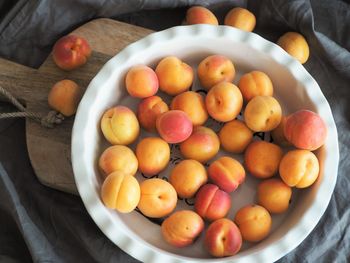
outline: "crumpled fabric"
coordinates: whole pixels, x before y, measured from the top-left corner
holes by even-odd
[[[211,0],[205,1],[164,1],[132,0],[128,1],[106,0],[102,1],[96,0],[20,1],[0,3],[0,56],[33,67],[38,67],[45,59],[57,39],[77,27],[94,18],[107,17],[158,30],[181,24],[188,6],[193,5],[202,5],[212,9],[222,23],[224,15],[234,6],[246,7],[257,16],[257,25],[255,32],[274,43],[286,31],[297,31],[305,36],[310,46],[311,55],[305,67],[319,84],[331,107],[337,127],[340,150],[340,159],[338,177],[334,193],[326,211],[314,230],[298,247],[284,257],[278,262],[350,262],[350,204],[349,200],[350,186],[350,89],[350,1],[333,0],[293,1],[282,0],[240,1]],[[79,197],[54,190],[40,184],[32,170],[26,149],[24,120],[7,120],[0,123],[0,262],[138,262],[108,240],[93,222]],[[0,102],[0,111],[14,110],[8,105]]]

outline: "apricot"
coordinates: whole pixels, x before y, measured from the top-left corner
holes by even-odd
[[[258,199],[258,203],[267,209],[271,213],[283,213],[288,209],[292,194],[291,188],[279,179],[270,179],[262,181],[259,185],[257,193]]]
[[[186,17],[186,24],[190,25],[197,24],[207,24],[218,25],[218,21],[215,15],[208,9],[204,7],[198,6],[193,6],[187,10]]]
[[[262,141],[253,141],[247,148],[245,152],[244,158],[245,166],[249,173],[258,178],[267,178],[271,177],[276,174],[279,168],[280,163],[283,156],[283,152],[281,148],[277,145],[268,142]]]
[[[142,182],[140,186],[141,192],[141,197],[138,206],[139,209],[145,216],[153,218],[158,218],[163,217],[171,213],[175,209],[177,202],[177,194],[173,186],[168,182],[158,178],[151,178],[153,179],[148,179]]]
[[[270,131],[276,128],[279,124],[281,120],[282,116],[282,111],[281,107],[279,103],[275,98],[268,96],[256,96],[248,102],[244,112],[244,117],[246,125],[252,130],[256,132],[263,132]]]
[[[105,178],[109,174],[113,172],[118,171],[126,175],[135,175],[137,171],[138,167],[138,161],[135,155],[131,149],[125,146],[121,145],[109,146],[105,151],[104,151],[100,157],[99,162],[99,166]]]
[[[136,155],[138,162],[138,168],[145,176],[150,176],[158,174],[167,167],[170,159],[170,148],[167,142],[157,137],[150,137],[142,139],[137,145],[136,150]]]
[[[137,117],[141,126],[145,129],[150,132],[155,132],[156,130],[156,121],[157,117],[161,115],[163,113],[168,111],[169,109],[167,104],[163,101],[161,97],[157,96],[152,96],[144,99],[139,103],[137,113]]]
[[[214,119],[218,121],[225,122],[235,119],[240,112],[242,108],[243,102],[243,98],[241,93],[237,87],[233,84],[228,82],[222,82],[217,84],[210,89],[207,95],[205,100],[208,113]]]
[[[217,185],[223,190],[229,193],[233,191],[244,181],[245,177],[245,171],[242,165],[236,160],[230,157],[223,156],[211,163],[208,169],[209,178]]]
[[[238,120],[232,120],[232,121],[225,123],[225,124],[221,129],[219,133],[219,137],[220,141],[221,144],[224,149],[225,150],[232,153],[242,153],[251,142],[253,138],[253,133],[242,121]]]
[[[233,81],[235,74],[235,69],[234,65],[232,61],[226,57],[221,55],[211,55],[202,60],[199,65],[197,71],[198,77],[201,84],[205,89],[209,90],[215,85],[219,83],[224,81],[229,82]]]
[[[138,121],[136,116],[132,110],[127,107],[123,106],[116,106],[106,111],[103,115],[101,121],[101,129],[104,136],[111,144],[128,145],[135,141],[139,134],[140,129]]]
[[[73,80],[64,79],[54,84],[49,93],[48,98],[48,103],[51,108],[59,112],[68,117],[75,114],[79,103],[83,94],[83,92],[79,86]]]
[[[210,221],[213,221],[226,216],[231,206],[231,199],[229,194],[222,190],[220,190],[218,186],[213,184],[207,184],[202,186],[196,195],[195,202],[195,211],[203,218]]]
[[[304,37],[300,34],[295,32],[287,32],[278,39],[277,44],[280,46],[288,53],[293,57],[297,59],[301,64],[303,64],[308,60],[309,56],[309,47],[307,42]]]
[[[145,65],[139,65],[133,67],[128,71],[126,76],[125,81],[126,88],[130,96],[140,98],[144,98],[152,96],[158,92],[159,84],[157,76],[153,69]]]
[[[219,139],[215,132],[209,128],[202,126],[195,126],[192,133],[189,138],[180,144],[180,149],[181,153],[185,158],[189,159],[193,159],[198,161],[202,163],[206,162],[215,156],[218,152],[220,148],[220,144]]]
[[[91,54],[91,48],[87,40],[81,37],[74,35],[68,35],[59,39],[55,44],[52,51],[53,59],[57,66],[62,69],[69,71],[78,68],[86,63]]]
[[[317,114],[311,111],[307,110],[300,110],[287,117],[286,122],[284,128],[284,134],[287,140],[292,143],[296,147],[302,149],[313,151],[319,148],[324,144],[327,137],[327,127],[325,123],[321,117]]]
[[[236,224],[230,220],[225,218],[217,220],[210,224],[206,232],[205,237],[204,244],[206,249],[212,256],[217,257],[221,257],[232,256],[236,254],[240,250],[242,243],[242,236]]]
[[[176,95],[188,90],[191,86],[193,82],[194,75],[193,70],[189,65],[182,61],[178,57],[170,56],[162,59],[157,66],[155,71],[157,75],[159,82],[159,86],[160,90],[170,95]]]
[[[204,222],[202,218],[196,213],[190,210],[182,210],[174,213],[164,220],[161,226],[162,235],[166,242],[176,247],[184,247],[189,245],[193,243],[194,241],[200,234],[204,228]]]
[[[286,116],[282,116],[281,122],[280,123],[276,128],[272,130],[270,134],[273,139],[273,142],[283,147],[291,146],[291,144],[286,138],[284,134],[284,129],[286,122]]]
[[[191,120],[194,126],[203,125],[206,121],[208,119],[208,115],[203,98],[199,93],[191,91],[187,91],[176,96],[172,101],[170,106],[172,110],[180,110],[185,112]]]
[[[239,7],[237,7],[230,10],[225,17],[224,24],[230,26],[238,28],[245,31],[251,32],[254,30],[256,23],[256,19],[253,13],[252,14],[249,10]]]
[[[265,238],[269,233],[271,229],[272,220],[270,215],[268,211],[264,207],[257,205],[248,205],[238,210],[234,220],[238,227],[241,233],[244,240],[251,242],[258,242]]]
[[[272,82],[268,76],[263,72],[259,71],[252,71],[250,72],[245,74],[241,77],[239,81],[238,86],[242,94],[244,101],[246,102],[250,101],[253,97],[258,96],[272,96],[273,94],[273,86]]]
[[[157,118],[156,123],[156,127],[159,134],[166,142],[171,143],[179,143],[184,141],[189,138],[192,132],[193,128],[192,122],[186,113],[182,111],[178,110],[170,110],[170,111],[163,113]]]
[[[192,198],[201,186],[205,184],[208,180],[208,176],[206,171],[203,165],[199,162],[195,160],[183,160],[175,166],[172,170],[170,174],[169,181],[175,189],[179,197],[184,198]]]
[[[318,177],[319,173],[319,163],[317,158],[315,154],[307,150],[293,150],[286,153],[282,159],[279,168],[279,172],[282,179],[288,186],[292,187],[301,188],[305,188],[311,186],[315,182]]]
[[[101,190],[101,197],[103,202],[107,207],[111,209],[115,209],[122,213],[128,213],[132,211],[136,208],[138,203],[140,199],[140,187],[138,182],[135,177],[131,175],[127,175],[120,171],[116,171],[108,175],[104,181]]]

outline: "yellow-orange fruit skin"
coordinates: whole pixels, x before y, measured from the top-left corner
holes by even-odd
[[[128,72],[125,79],[125,83],[127,91],[130,96],[140,98],[146,98],[154,95],[158,90],[159,86],[159,82],[156,74],[153,69],[145,65],[138,65],[131,68]]]
[[[207,172],[203,165],[199,162],[195,160],[191,160],[187,159],[189,160],[184,160],[177,164],[172,170],[170,174],[169,181],[174,187],[179,197],[184,198],[191,198],[195,195],[199,188],[207,182],[208,178]]]
[[[308,60],[310,51],[309,52],[309,47],[307,42],[305,38],[300,34],[296,32],[287,32],[278,39],[277,44],[282,47],[285,51],[295,58],[302,64],[303,64]]]
[[[231,83],[227,82],[220,82],[211,88],[208,93],[205,100],[207,110],[210,116],[217,121],[226,122],[230,121],[236,118],[240,112],[242,108],[243,104],[243,98],[241,93],[237,86]]]
[[[211,129],[203,126],[195,126],[193,131],[189,138],[184,141],[180,144],[180,150],[182,155],[187,159],[193,159],[198,161],[204,163],[208,161],[214,157],[219,151],[220,147],[220,142],[218,137],[215,132]]]
[[[248,10],[243,8],[237,7],[229,11],[225,17],[224,24],[227,25],[235,27],[245,31],[252,32],[254,29],[256,24],[256,20],[255,15]]]
[[[48,103],[51,108],[59,112],[68,117],[75,114],[79,103],[83,93],[81,89],[76,82],[71,80],[65,79],[54,84],[49,93],[48,98]]]
[[[269,213],[264,207],[257,205],[248,205],[238,210],[238,212],[236,213],[234,221],[238,226],[242,235],[243,239],[250,242],[258,242],[264,239],[269,234],[271,229],[272,221],[271,217]]]
[[[230,220],[226,218],[222,218],[217,220],[210,224],[206,232],[205,237],[204,244],[206,249],[212,256],[220,258],[223,257],[232,256],[238,253],[241,248],[242,242],[242,236],[239,229],[235,223]]]
[[[221,145],[226,152],[237,153],[243,153],[247,147],[253,139],[253,133],[245,124],[245,123],[239,120],[233,120],[226,123],[221,129],[219,133],[219,137]]]
[[[257,96],[272,96],[273,94],[273,85],[271,80],[268,76],[268,75],[263,72],[259,71],[254,71],[247,73],[242,76],[239,81],[238,86],[241,92],[245,102],[248,102],[253,98]]]
[[[193,69],[189,65],[182,61],[178,58],[174,56],[170,56],[162,59],[158,64],[155,71],[157,75],[159,82],[159,89],[169,95],[174,96],[188,90],[191,86],[193,82],[194,76]]]
[[[276,128],[280,124],[282,117],[282,110],[280,105],[278,101],[274,97],[268,96],[256,96],[249,101],[244,111],[244,119],[246,124],[249,128],[255,132],[265,132],[270,131]]]
[[[130,175],[126,175],[119,171],[117,171],[112,173],[105,179],[101,188],[101,197],[104,203],[107,207],[111,209],[115,209],[122,213],[129,213],[135,209],[140,199],[140,187],[138,182],[135,177]]]
[[[182,210],[174,213],[164,220],[161,226],[162,235],[166,242],[176,247],[184,247],[189,245],[193,243],[196,237],[201,233],[204,228],[204,222],[202,218],[196,213],[190,210]]]
[[[144,175],[149,176],[155,175],[159,173],[166,168],[169,162],[170,158],[170,148],[167,142],[157,137],[148,137],[141,140],[138,144],[136,148],[136,156],[138,160],[138,168]]]
[[[127,107],[123,106],[117,106],[107,110],[103,115],[101,121],[101,129],[103,134],[107,141],[114,145],[128,145],[134,142],[138,136],[140,131],[139,123],[136,116],[132,110]]]
[[[253,141],[247,148],[245,152],[244,159],[245,166],[250,174],[260,179],[272,177],[274,175],[278,172],[280,163],[283,156],[283,151],[278,145],[271,143],[263,141]]]
[[[102,175],[105,177],[111,173],[117,171],[121,172],[126,175],[135,175],[137,171],[138,167],[138,161],[134,153],[131,149],[126,146],[120,145],[116,145],[107,148],[101,155],[99,161],[99,167],[102,172]]]
[[[218,21],[215,15],[208,9],[204,7],[198,6],[193,6],[187,10],[186,17],[186,24],[190,25],[197,24],[205,24],[218,25]]]
[[[292,194],[291,188],[287,185],[280,179],[269,179],[261,182],[258,186],[257,197],[258,195],[258,203],[267,209],[271,213],[283,213],[288,209]]]
[[[282,159],[279,168],[279,174],[282,179],[288,186],[292,187],[301,188],[305,188],[311,186],[317,179],[319,175],[319,162],[315,154],[310,151],[306,150],[293,150],[286,153]]]
[[[235,68],[233,62],[228,58],[222,55],[211,55],[202,60],[198,66],[197,73],[200,83],[205,89],[209,90],[215,85],[223,81],[228,82],[232,82],[235,76]]]
[[[175,209],[177,202],[177,194],[173,186],[169,183],[161,179],[157,178],[154,178],[143,181],[140,185],[141,193],[141,197],[138,206],[139,210],[146,216],[153,218],[158,218],[163,217],[171,213]]]

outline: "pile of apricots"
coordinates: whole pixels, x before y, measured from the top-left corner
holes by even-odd
[[[205,58],[199,63],[196,71],[188,64],[173,55],[160,60],[154,69],[146,65],[136,65],[130,68],[125,76],[125,88],[129,95],[140,100],[136,113],[126,106],[118,105],[106,110],[101,118],[100,127],[105,138],[111,145],[99,157],[98,163],[103,179],[101,198],[106,207],[122,213],[129,213],[136,209],[149,218],[162,218],[161,231],[164,240],[175,247],[182,247],[192,245],[204,230],[204,246],[210,255],[217,257],[233,256],[240,250],[243,241],[258,242],[267,237],[271,230],[272,220],[271,214],[278,214],[287,211],[292,195],[292,187],[305,188],[311,186],[319,176],[319,160],[313,152],[323,145],[327,136],[327,126],[319,115],[309,110],[300,110],[289,115],[283,115],[280,104],[274,96],[273,83],[266,73],[256,70],[247,72],[238,81],[237,86],[233,84],[236,74],[234,62],[224,55],[214,54]],[[72,70],[86,63],[91,51],[87,41],[82,38],[70,35],[58,40],[53,51],[53,59],[62,70]],[[64,80],[55,84],[49,95],[49,106],[67,116],[74,115],[82,93],[77,84],[69,80]],[[247,175],[262,179],[257,188],[257,203],[240,208],[233,219],[226,217],[232,205],[230,194],[243,184]],[[278,39],[278,44],[303,64],[308,59],[309,49],[305,40],[299,33],[289,32]],[[225,17],[224,24],[252,32],[256,23],[255,15],[243,8],[234,8]],[[211,11],[203,7],[195,6],[187,11],[185,24],[209,24],[218,25],[218,20]],[[171,155],[169,144],[178,144],[183,159],[173,167],[168,177],[168,181],[153,177],[168,167]],[[194,209],[174,211],[178,198],[194,198]],[[270,132],[274,142],[254,140],[252,135],[257,132]],[[217,135],[211,128],[205,126],[209,117],[223,124]],[[200,84],[207,92],[205,96],[190,90],[196,75]],[[139,140],[134,150],[127,146],[137,141],[143,130],[155,135]],[[234,158],[232,154],[244,154],[243,164]],[[139,182],[135,176],[139,170],[147,179]],[[162,93],[172,97],[169,106],[162,98]],[[221,148],[225,156],[215,158]],[[243,121],[236,118],[243,111]]]
[[[205,228],[205,221],[210,223],[205,233],[205,247],[212,256],[220,257],[233,255],[239,251],[243,241],[259,242],[269,234],[272,222],[271,213],[284,213],[288,208],[292,194],[292,187],[305,188],[313,184],[319,175],[319,161],[313,152],[324,144],[327,134],[326,126],[320,115],[308,110],[301,110],[287,116],[283,116],[281,107],[277,99],[273,97],[273,84],[268,75],[260,71],[247,72],[238,80],[238,87],[232,83],[235,77],[235,67],[233,62],[225,56],[216,54],[204,58],[199,64],[196,72],[201,86],[208,92],[204,98],[200,93],[189,90],[193,83],[195,76],[195,70],[179,58],[172,56],[161,59],[154,70],[146,65],[137,65],[130,68],[125,77],[125,87],[130,96],[140,99],[136,113],[127,107],[119,105],[108,109],[101,118],[101,129],[104,136],[113,146],[108,147],[99,158],[99,167],[105,179],[101,189],[102,200],[107,207],[123,213],[131,212],[137,207],[142,214],[151,218],[164,218],[161,229],[164,240],[177,248],[191,245]],[[231,194],[244,182],[247,173],[262,180],[257,189],[257,204],[241,207],[232,220],[225,218],[231,208]],[[171,152],[169,144],[178,144],[183,159],[172,168],[167,181],[153,177],[168,167]],[[194,210],[182,210],[174,212],[178,198],[194,198]],[[271,132],[274,143],[252,139],[255,132]],[[205,125],[209,117],[224,124],[218,134]],[[155,135],[141,139],[137,144],[135,151],[126,146],[136,141],[142,129]],[[170,105],[166,104],[162,97],[156,95],[159,90],[172,97]],[[138,171],[149,178],[139,183],[135,176]],[[244,165],[234,158],[231,154],[244,154]],[[225,156],[215,158],[221,147],[226,152]],[[243,109],[244,121],[236,119]],[[206,170],[204,164],[210,163]]]

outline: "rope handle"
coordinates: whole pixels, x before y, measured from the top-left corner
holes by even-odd
[[[20,112],[2,113],[0,113],[0,119],[13,118],[17,118],[24,117],[29,118],[37,122],[43,126],[44,127],[48,128],[52,128],[56,125],[62,123],[64,119],[64,116],[56,111],[49,111],[47,115],[43,115],[38,113],[34,113],[29,111],[9,92],[1,86],[0,87],[0,94],[1,94],[7,98],[16,108],[20,110]]]

